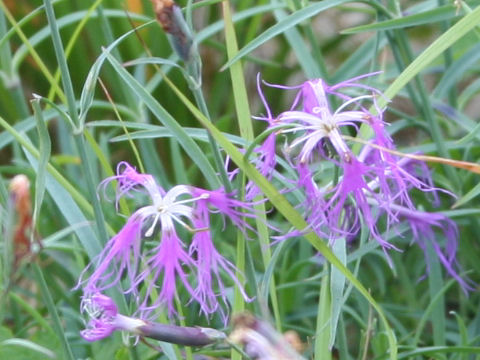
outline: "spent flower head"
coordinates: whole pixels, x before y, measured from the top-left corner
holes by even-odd
[[[94,293],[88,296],[83,296],[81,304],[81,312],[85,314],[88,318],[86,329],[81,331],[80,334],[86,341],[95,341],[100,340],[109,336],[116,330],[123,330],[135,333],[138,333],[138,328],[143,326],[147,323],[142,320],[128,317],[118,313],[117,306],[111,298],[101,293]]]

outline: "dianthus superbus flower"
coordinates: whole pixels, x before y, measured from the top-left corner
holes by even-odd
[[[198,302],[203,313],[210,314],[218,309],[218,296],[225,301],[224,286],[220,278],[222,270],[240,287],[240,283],[236,278],[234,268],[214,247],[210,225],[210,217],[217,212],[229,220],[239,228],[244,229],[248,227],[243,216],[253,216],[249,205],[236,199],[222,189],[211,191],[186,185],[177,185],[167,191],[157,184],[152,175],[139,173],[125,161],[118,165],[117,175],[107,179],[103,183],[104,187],[113,180],[118,181],[117,202],[121,196],[132,196],[136,193],[142,193],[148,196],[149,203],[135,211],[128,219],[123,228],[109,240],[104,249],[83,272],[79,283],[87,297],[91,294],[104,291],[112,286],[120,286],[124,292],[133,294],[139,304],[138,312],[146,317],[160,305],[166,305],[170,314],[175,313],[173,302],[177,289],[177,279],[181,282],[193,301]],[[183,240],[177,231],[180,227],[193,235]],[[147,240],[157,245],[148,247],[141,243]],[[160,289],[157,297],[153,296],[156,288]],[[91,276],[85,276],[92,270]]]
[[[362,84],[360,80],[377,73],[363,75],[331,86],[322,79],[309,80],[297,87],[268,85],[283,89],[301,89],[290,109],[273,118],[260,87],[259,94],[267,110],[267,118],[259,118],[268,121],[268,128],[273,136],[283,135],[285,139],[284,153],[297,175],[295,181],[298,189],[303,190],[304,200],[297,206],[303,211],[310,228],[304,231],[312,230],[332,241],[340,237],[350,237],[358,233],[361,226],[367,227],[372,237],[381,245],[385,251],[396,247],[381,236],[382,232],[406,218],[405,213],[413,213],[417,210],[408,192],[413,188],[432,193],[435,198],[438,189],[433,187],[426,164],[421,162],[402,158],[393,153],[395,146],[385,127],[382,117],[383,110],[377,106],[376,97],[383,96],[380,91],[370,86]],[[263,174],[273,174],[277,161],[264,161],[279,156],[274,146],[261,145],[256,149],[261,151],[256,158],[257,166]],[[361,125],[370,127],[373,137],[363,141],[360,151],[354,153],[348,142],[350,131],[356,132]],[[433,236],[429,238],[442,263],[451,275],[459,279],[450,259],[445,259],[445,252]],[[330,163],[330,168],[337,169],[338,178],[329,180],[320,169],[324,169],[322,158]],[[422,226],[415,221],[427,220],[418,216],[414,222],[410,221],[413,233]],[[350,96],[348,91],[367,92],[361,95]],[[331,97],[340,104],[333,110]],[[375,113],[370,112],[367,107],[376,108]],[[424,249],[419,237],[414,237]],[[427,222],[424,227],[430,228],[432,224]],[[269,139],[274,145],[276,140]],[[465,289],[466,283],[460,282]],[[450,246],[447,250],[456,250]]]

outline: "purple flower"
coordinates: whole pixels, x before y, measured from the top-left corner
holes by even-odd
[[[125,330],[131,332],[136,332],[138,328],[143,326],[147,323],[139,319],[132,318],[119,314],[116,305],[111,298],[100,293],[95,293],[90,296],[82,298],[81,309],[82,313],[86,313],[89,319],[85,330],[80,331],[80,335],[86,340],[91,342],[103,339],[109,336],[116,330]]]
[[[395,146],[385,127],[382,117],[383,110],[378,107],[375,96],[383,96],[379,90],[359,82],[363,78],[377,74],[373,73],[364,75],[330,86],[321,79],[308,80],[300,86],[292,87],[270,85],[282,89],[301,89],[290,109],[281,113],[273,120],[262,92],[260,96],[267,110],[268,129],[277,128],[271,135],[275,137],[281,134],[285,136],[285,153],[290,164],[297,174],[296,181],[297,188],[303,190],[304,200],[297,205],[303,212],[310,229],[332,241],[339,237],[350,238],[357,233],[362,225],[367,227],[371,235],[382,247],[386,254],[388,249],[396,249],[394,245],[386,241],[381,234],[392,226],[408,218],[415,238],[421,247],[425,249],[424,239],[428,237],[447,272],[458,280],[460,279],[453,266],[456,252],[456,225],[445,218],[435,220],[426,216],[408,217],[404,214],[419,214],[409,194],[413,188],[432,193],[435,199],[437,190],[449,192],[433,187],[426,163],[400,157],[394,153]],[[257,167],[263,174],[273,174],[277,161],[264,161],[278,156],[269,142],[275,143],[275,138],[258,147]],[[362,141],[362,146],[357,156],[351,149],[347,141],[356,139],[346,135],[345,128],[355,131],[363,124],[371,128],[374,137]],[[444,250],[437,242],[429,230],[433,227],[444,229],[447,222],[449,231],[445,231],[448,240]],[[336,180],[326,176],[327,172],[319,169],[331,168],[339,172]],[[348,89],[358,91],[368,91],[369,94],[351,96],[346,93]],[[342,103],[333,111],[329,96]],[[371,113],[364,104],[365,100],[376,109],[375,114]],[[333,152],[325,150],[327,145],[333,148]],[[425,237],[418,237],[421,228]],[[464,289],[467,283],[460,281]],[[327,160],[330,164],[320,161]],[[384,224],[380,230],[379,224]],[[453,252],[451,256],[444,255]],[[386,221],[380,222],[381,217]]]
[[[88,297],[84,296],[82,299],[81,308],[82,313],[86,314],[88,318],[86,329],[81,331],[80,334],[84,339],[91,342],[103,339],[111,335],[114,331],[119,330],[128,331],[136,336],[147,337],[158,340],[171,343],[189,346],[203,346],[212,344],[224,340],[226,336],[224,333],[211,328],[193,327],[185,327],[167,324],[151,322],[136,318],[129,317],[119,314],[116,305],[111,298],[100,293],[95,293]]]
[[[120,285],[125,276],[129,283],[124,292],[133,294],[139,304],[138,311],[144,318],[162,304],[167,306],[170,315],[175,313],[173,301],[177,291],[177,280],[180,280],[192,299],[200,304],[201,311],[207,315],[216,311],[218,307],[217,296],[225,300],[224,285],[220,278],[220,270],[224,271],[241,288],[241,284],[235,276],[235,268],[216,251],[211,237],[210,224],[210,216],[219,213],[228,218],[240,229],[250,228],[243,218],[253,216],[250,206],[233,198],[222,189],[211,191],[185,185],[178,185],[166,191],[156,183],[151,175],[139,173],[125,161],[118,165],[117,175],[102,182],[104,186],[112,180],[118,180],[117,203],[121,196],[131,196],[137,192],[147,194],[151,203],[140,208],[133,213],[118,234],[111,238],[101,253],[82,273],[78,287],[82,286],[86,296]],[[177,232],[178,226],[193,234],[190,245],[181,239]],[[142,239],[147,238],[153,240],[158,236],[159,244],[142,251]],[[154,296],[159,283],[161,284],[158,297]],[[86,274],[93,267],[93,273],[85,280]],[[219,295],[214,291],[218,286]]]

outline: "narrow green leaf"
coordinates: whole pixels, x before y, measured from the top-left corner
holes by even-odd
[[[79,224],[87,224],[89,223],[72,198],[71,194],[49,174],[46,177],[46,189],[58,207],[60,212],[69,224],[73,226]],[[92,231],[91,226],[80,226],[75,228],[75,232],[86,251],[90,259],[94,259],[101,251],[102,247],[96,234]],[[34,168],[38,166],[37,161],[29,152],[25,152],[27,158]]]
[[[111,56],[106,52],[109,61],[120,76],[125,82],[139,97],[152,112],[159,121],[173,133],[179,143],[190,157],[197,165],[202,172],[212,188],[218,188],[220,184],[217,176],[213,168],[206,157],[204,153],[178,123],[142,85],[129,73]]]
[[[55,332],[48,322],[45,320],[44,315],[40,313],[37,309],[32,306],[20,296],[13,292],[10,292],[9,295],[12,299],[14,301],[37,322],[39,326],[40,326],[51,335],[55,337]]]
[[[429,347],[421,347],[411,351],[402,352],[397,359],[411,359],[417,356],[422,356],[422,355],[431,357],[440,354],[446,354],[450,353],[454,354],[458,353],[465,354],[480,354],[480,347],[464,346],[433,346]]]
[[[446,329],[446,323],[445,298],[441,290],[444,285],[440,262],[438,256],[430,242],[427,242],[427,256],[429,264],[429,269],[428,280],[430,297],[431,303],[435,298],[435,303],[432,307],[430,320],[432,324],[433,334],[433,342],[435,346],[442,346],[446,345],[446,339],[445,335]]]
[[[331,339],[331,330],[332,310],[329,275],[327,269],[327,274],[323,276],[320,288],[318,307],[315,336],[314,360],[331,360],[332,356],[330,347]],[[328,267],[328,263],[324,266]]]
[[[39,103],[39,98],[31,101],[34,112],[34,115],[36,120],[39,138],[39,149],[40,157],[38,161],[38,166],[36,170],[35,200],[32,219],[33,226],[36,226],[36,222],[37,222],[44,196],[45,188],[45,178],[47,174],[47,166],[51,151],[51,142],[46,123],[43,117],[42,110]],[[32,231],[32,236],[35,234]]]
[[[465,16],[447,31],[439,37],[412,62],[395,80],[384,93],[385,97],[380,98],[377,105],[381,108],[385,106],[387,101],[385,99],[391,99],[413,78],[428,66],[440,55],[448,48],[478,25],[480,24],[480,6],[469,14]]]
[[[450,311],[450,313],[448,314],[454,315],[456,319],[458,328],[459,330],[459,338],[458,345],[461,346],[468,346],[469,344],[468,335],[468,331],[467,327],[463,318],[454,311]],[[467,360],[468,356],[463,356],[465,357],[462,357],[463,360]]]
[[[320,59],[316,60],[313,56],[311,51],[305,42],[301,35],[299,31],[296,27],[291,27],[285,30],[283,34],[286,38],[290,46],[294,52],[299,63],[303,70],[306,77],[311,78],[317,78],[322,76],[318,63]],[[278,23],[288,17],[287,12],[282,9],[278,9],[273,12]],[[279,1],[276,3],[280,3]]]
[[[353,34],[368,31],[382,31],[417,26],[452,19],[458,16],[457,12],[458,12],[457,8],[452,4],[439,7],[419,13],[379,22],[372,24],[364,25],[351,28],[341,31],[341,34]]]
[[[65,359],[75,360],[74,356],[64,330],[59,316],[56,307],[49,290],[42,272],[39,266],[35,263],[32,264],[33,269],[36,279],[36,283],[40,288],[44,302],[52,319],[54,329],[63,347]]]
[[[16,346],[26,348],[32,350],[45,356],[51,359],[55,359],[56,357],[55,353],[52,351],[48,349],[29,340],[25,339],[16,338],[12,338],[12,339],[5,340],[1,342],[0,343],[0,347],[9,346]]]
[[[252,142],[254,138],[253,126],[251,116],[246,85],[241,62],[237,62],[230,67],[230,75],[231,79],[238,124],[241,137],[248,142]],[[262,202],[261,195],[254,200],[259,203],[253,207],[257,213],[255,220],[258,233],[264,267],[267,268],[271,260],[271,256],[269,232],[267,225],[266,212],[265,206]],[[238,54],[238,46],[229,3],[224,1],[223,8],[225,27],[225,38],[228,58],[231,59]],[[273,276],[270,280],[270,295],[276,323],[277,330],[281,332],[281,323],[275,283]],[[245,301],[236,287],[236,295],[241,302]],[[239,263],[244,262],[243,258]],[[244,270],[239,268],[240,272]],[[239,237],[243,235],[239,233]],[[234,311],[239,310],[234,308]],[[232,357],[237,356],[232,354]]]
[[[149,128],[155,130],[144,130],[129,132],[129,135],[122,135],[111,138],[109,142],[115,142],[128,141],[131,139],[148,139],[163,138],[174,137],[174,134],[166,127],[156,125],[139,123],[131,123],[129,124],[125,123],[125,127],[138,128]],[[193,139],[204,142],[209,142],[207,130],[201,128],[197,128],[183,127],[186,133]],[[238,136],[227,133],[222,133],[228,140],[234,144],[245,147],[247,143],[244,139]]]
[[[464,195],[458,199],[452,207],[452,208],[456,208],[461,206],[467,203],[476,197],[480,195],[480,183],[478,183]]]
[[[129,31],[118,38],[106,48],[91,67],[84,84],[81,94],[79,106],[79,117],[81,122],[83,123],[89,110],[92,105],[98,79],[100,71],[102,67],[105,60],[112,50],[117,46],[124,40],[129,36],[140,30],[140,29],[152,24],[156,22],[151,21],[149,22]]]
[[[281,34],[303,21],[312,17],[323,11],[338,5],[349,2],[351,0],[325,0],[318,3],[314,3],[288,16],[258,36],[244,47],[220,69],[222,71],[228,68],[237,61],[277,35]]]
[[[328,346],[331,350],[335,342],[337,328],[344,301],[343,301],[345,282],[345,276],[336,267],[332,267],[330,271],[330,286],[331,304],[331,308],[330,341]],[[342,263],[345,267],[347,262],[346,246],[346,242],[344,238],[334,240],[332,247],[332,251]]]

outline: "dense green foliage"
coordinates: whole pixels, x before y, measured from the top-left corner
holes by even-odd
[[[217,250],[239,268],[252,302],[246,302],[232,281],[225,277],[232,314],[247,310],[274,325],[279,332],[294,330],[303,341],[303,357],[314,359],[476,359],[480,353],[480,306],[478,290],[465,294],[457,282],[447,275],[431,248],[428,264],[423,251],[412,243],[412,233],[405,227],[396,228],[383,235],[403,252],[389,251],[394,266],[390,268],[383,250],[365,231],[346,245],[326,241],[311,233],[276,242],[277,231],[265,226],[266,220],[283,232],[305,228],[305,221],[289,202],[291,194],[279,195],[278,180],[269,184],[242,156],[266,127],[251,117],[265,112],[257,92],[257,72],[270,84],[295,85],[320,76],[330,85],[368,72],[383,71],[364,82],[381,90],[390,101],[385,117],[399,151],[478,163],[480,152],[480,76],[480,1],[423,1],[367,0],[359,3],[345,0],[250,0],[178,2],[192,22],[202,64],[202,85],[198,87],[184,74],[193,72],[173,53],[169,40],[155,18],[150,1],[40,1],[19,2],[0,0],[0,359],[193,359],[202,354],[216,358],[241,359],[242,355],[227,344],[192,349],[148,340],[148,344],[123,337],[120,332],[92,344],[79,337],[84,325],[80,311],[81,290],[73,290],[83,269],[101,250],[102,246],[124,225],[126,219],[139,205],[135,199],[122,199],[116,210],[112,188],[98,188],[102,180],[113,175],[118,162],[126,160],[142,172],[152,174],[165,189],[181,183],[212,189],[225,184],[220,163],[228,156],[243,175],[226,185],[242,197],[246,181],[254,180],[268,199],[255,205],[260,219],[248,221],[257,230],[245,234],[228,222],[217,221],[211,225]],[[440,194],[441,206],[435,209],[428,194],[414,190],[411,195],[419,209],[440,212],[455,221],[459,228],[457,261],[464,277],[480,283],[480,199],[479,174],[433,161],[430,165],[434,184],[456,195]],[[30,180],[34,231],[27,227],[28,250],[20,252],[17,232],[20,215],[9,189],[10,178],[25,173]],[[164,312],[156,320],[190,326],[207,326],[230,333],[218,315],[206,320],[189,300],[187,291],[179,287],[177,310],[183,317],[168,319]],[[274,114],[287,109],[296,93],[264,86],[265,93]],[[112,291],[121,312],[130,315],[135,311],[131,297]],[[356,135],[368,137],[368,131],[362,127]],[[437,241],[445,241],[439,231]]]

